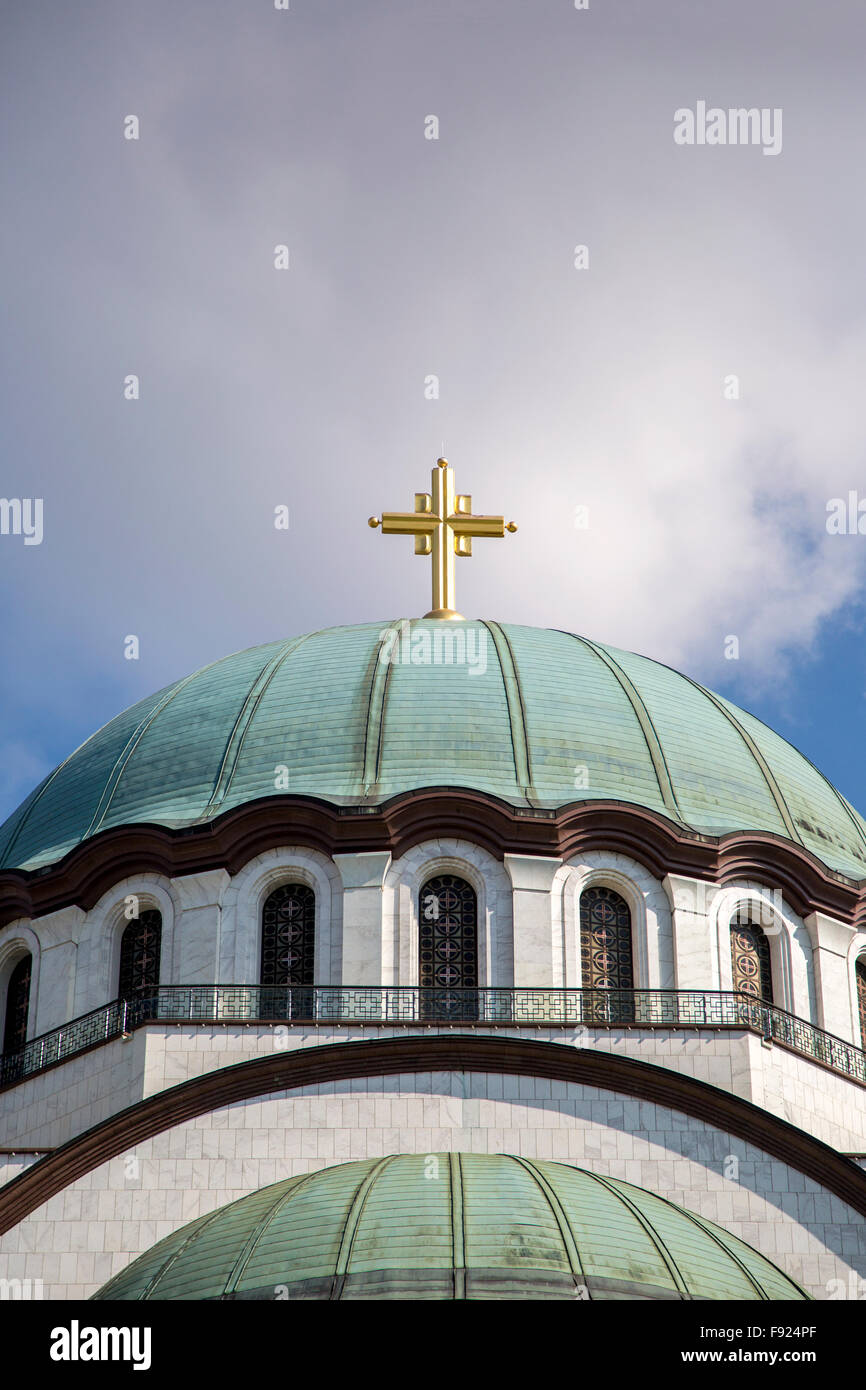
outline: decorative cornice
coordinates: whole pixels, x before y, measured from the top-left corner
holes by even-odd
[[[542,1041],[450,1033],[324,1045],[271,1055],[200,1076],[139,1102],[49,1153],[0,1190],[0,1234],[14,1227],[44,1202],[102,1164],[159,1133],[210,1112],[258,1096],[341,1080],[457,1070],[533,1077],[582,1084],[644,1100],[697,1119],[753,1145],[811,1179],[866,1217],[866,1171],[807,1133],[747,1101],[684,1074],[604,1051],[585,1050]]]
[[[431,788],[403,794],[382,804],[339,807],[318,798],[277,795],[253,801],[206,822],[175,830],[149,823],[107,829],[75,847],[55,865],[33,870],[0,870],[0,926],[19,918],[36,918],[73,904],[87,911],[115,884],[135,873],[154,872],[174,877],[223,867],[233,875],[255,856],[284,844],[302,845],[326,854],[389,850],[395,860],[423,840],[445,837],[470,840],[501,860],[506,853],[539,855],[564,859],[594,851],[618,852],[634,858],[658,878],[678,874],[723,884],[742,877],[757,879],[772,889],[778,888],[800,916],[820,910],[852,926],[866,926],[866,880],[854,881],[829,869],[810,851],[770,832],[737,832],[718,837],[696,833],[649,809],[616,800],[582,801],[554,811],[513,806],[485,793],[453,788]]]

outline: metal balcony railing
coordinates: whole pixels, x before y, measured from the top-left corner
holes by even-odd
[[[128,1031],[129,1025],[127,1021],[135,1007],[126,1000],[115,1000],[73,1020],[61,1027],[28,1041],[20,1049],[0,1055],[0,1087],[12,1084],[98,1045],[109,1041]]]
[[[787,1012],[747,994],[704,991],[514,988],[464,989],[401,987],[206,985],[165,985],[111,1002],[0,1057],[0,1087],[12,1085],[69,1058],[153,1022],[229,1024],[234,1023],[352,1026],[397,1025],[525,1026],[581,1029],[622,1027],[692,1029],[725,1027],[745,1028],[866,1085],[866,1052]]]

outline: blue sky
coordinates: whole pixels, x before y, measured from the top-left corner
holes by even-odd
[[[861,407],[864,373],[862,16],[852,3],[600,3],[581,13],[563,1],[357,4],[294,0],[287,14],[265,4],[91,4],[80,14],[38,1],[1,19],[3,333],[0,396],[4,429],[1,495],[44,498],[43,544],[0,535],[3,659],[0,677],[0,818],[75,745],[133,700],[232,650],[331,624],[422,613],[428,605],[426,569],[407,543],[370,532],[368,514],[410,506],[443,446],[476,509],[513,516],[521,530],[506,543],[476,543],[474,560],[458,567],[460,608],[468,614],[571,629],[667,661],[755,712],[799,747],[866,812],[864,593],[866,535],[828,536],[827,501],[865,487]],[[699,102],[783,110],[783,149],[677,147],[673,112]],[[290,531],[273,530],[273,507],[290,506]],[[126,374],[140,375],[141,399],[123,399]],[[274,270],[273,247],[290,246],[290,270]],[[140,637],[140,660],[123,659],[126,635]],[[122,138],[128,113],[140,118],[140,140]],[[589,246],[589,269],[574,268],[575,245]],[[423,138],[428,115],[439,117],[439,140]],[[737,662],[723,656],[729,634],[741,642]],[[439,399],[424,398],[428,375],[439,376]],[[589,529],[574,527],[576,507],[589,507]],[[739,399],[723,395],[728,375],[739,377]]]

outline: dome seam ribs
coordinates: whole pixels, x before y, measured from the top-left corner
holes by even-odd
[[[834,784],[807,758],[806,761],[811,764],[831,789],[838,799],[849,819],[852,823],[859,838],[866,850],[866,831],[860,823],[856,810]]]
[[[364,745],[361,770],[361,780],[362,794],[366,797],[373,794],[380,781],[385,713],[393,662],[381,660],[382,651],[390,633],[399,631],[400,623],[405,620],[392,619],[380,636],[375,651],[364,730]]]
[[[866,833],[858,822],[857,815],[854,808],[848,804],[847,800],[819,767],[798,748],[785,739],[784,742],[788,744],[800,758],[810,766],[816,774],[826,785],[834,796],[839,802],[848,818],[852,823],[859,839],[866,849]],[[783,737],[763,721],[758,719],[757,721],[766,727],[778,737]],[[751,715],[756,720],[757,716]],[[708,690],[706,693],[712,695]]]
[[[460,1154],[452,1152],[448,1154],[450,1181],[453,1284],[455,1300],[466,1300],[465,1214],[465,1203],[462,1158]]]
[[[593,641],[578,634],[558,630],[589,648],[610,671],[628,699],[642,732],[650,756],[663,804],[679,823],[691,829],[680,808],[659,735],[654,725],[648,709],[639,692],[627,674],[607,652]]]
[[[282,644],[280,652],[262,667],[248,690],[227,741],[222,760],[214,780],[214,787],[207,805],[196,821],[200,822],[209,819],[226,800],[238,763],[246,735],[262,699],[279,668],[297,648],[315,634],[307,634]],[[220,795],[220,789],[230,758],[231,767]],[[232,758],[232,746],[235,754]]]
[[[89,824],[79,841],[89,840],[106,817],[129,760],[156,718],[184,687],[199,673],[195,671],[176,683],[171,690],[133,729],[122,750],[114,761],[114,765],[107,777]]]
[[[190,675],[176,685],[136,726],[117,758],[104,784],[88,826],[78,843],[91,837],[104,819],[109,809],[118,785],[129,761],[144,734],[159,714],[194,676]]]
[[[29,816],[31,807],[37,803],[58,768],[47,774],[43,781],[36,786],[30,795],[30,802],[26,796],[23,803],[12,812],[1,828],[6,831],[6,835],[0,847],[0,870],[13,866],[6,863],[7,856],[15,842],[19,832]],[[16,812],[19,813],[16,820]]]
[[[643,1229],[667,1266],[684,1301],[692,1301],[692,1296],[676,1261],[663,1238],[639,1209],[619,1188],[601,1174],[591,1173],[592,1178],[606,1188],[629,1210]]]
[[[374,1182],[384,1168],[391,1164],[397,1156],[388,1155],[377,1162],[357,1187],[348,1209],[335,1265],[335,1272],[332,1289],[331,1300],[341,1299],[354,1244],[362,1214]]]
[[[181,1241],[165,1263],[160,1265],[145,1287],[137,1301],[145,1301],[149,1299],[152,1292],[158,1285],[180,1256],[205,1228],[212,1224],[220,1214],[245,1199],[240,1198],[222,1208],[217,1208],[195,1224],[193,1230]],[[127,1271],[123,1270],[117,1277],[118,1279]]]
[[[4,858],[11,853],[34,808],[47,790],[49,786],[76,755],[113,721],[109,721],[91,735],[61,762],[44,780],[23,817],[15,829],[4,851]],[[81,843],[81,837],[74,843]]]
[[[720,1248],[727,1254],[740,1269],[748,1281],[757,1291],[762,1300],[769,1301],[770,1297],[755,1274],[754,1276],[737,1254],[713,1229],[694,1214],[682,1206],[676,1209],[707,1235]],[[653,1196],[658,1196],[660,1200],[668,1201],[660,1195],[653,1192]]]
[[[768,1300],[768,1296],[758,1281],[757,1277],[753,1276],[734,1251],[728,1247],[709,1225],[684,1207],[678,1206],[660,1194],[647,1189],[653,1197],[667,1205],[704,1231],[707,1236],[727,1254],[741,1270],[747,1279],[757,1290],[762,1300]]]
[[[501,625],[497,622],[481,620],[483,625],[491,634],[497,656],[505,697],[511,741],[516,783],[527,802],[532,806],[537,799],[532,779],[531,758],[522,688],[511,644]]]
[[[230,1273],[224,1282],[222,1297],[234,1293],[238,1283],[259,1241],[277,1214],[311,1178],[316,1175],[314,1171],[301,1176],[293,1182],[287,1191],[282,1193],[270,1204],[252,1232],[248,1237],[234,1263]]]
[[[579,1249],[573,1235],[567,1215],[555,1190],[533,1161],[513,1154],[516,1162],[531,1174],[546,1200],[556,1222],[573,1278],[589,1293],[589,1285],[580,1255]]]
[[[192,673],[175,684],[158,704],[139,724],[133,732],[115,763],[104,787],[87,830],[78,843],[91,837],[104,821],[124,773],[142,738],[158,717],[177,695],[197,677],[231,659],[228,655]]]
[[[797,828],[792,814],[774,774],[761,751],[746,729],[714,693],[683,673],[678,673],[681,678],[703,693],[738,732],[764,778],[773,800],[792,839],[806,848],[805,843]]]
[[[26,812],[17,826],[3,852],[4,858],[11,853],[30,817],[31,813],[49,787],[69,763],[113,721],[109,719],[105,724],[95,731],[65,758],[43,781]],[[135,737],[137,730],[151,716],[145,716],[133,732],[125,747],[128,747],[130,740]],[[75,842],[77,844],[82,842],[90,832],[88,831],[85,835],[77,838]],[[164,699],[170,698],[175,686],[171,686]],[[121,714],[127,712],[121,710]],[[156,711],[150,711],[152,715]],[[97,808],[101,802],[101,796]],[[191,679],[191,676],[184,679]]]

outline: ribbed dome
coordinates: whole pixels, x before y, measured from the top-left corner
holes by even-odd
[[[564,632],[477,621],[457,624],[415,620],[383,662],[385,623],[333,628],[228,656],[131,707],[95,734],[42,783],[0,829],[0,867],[47,865],[102,829],[139,822],[184,828],[277,791],[277,767],[288,768],[288,793],[316,796],[339,805],[374,804],[416,788],[451,786],[486,791],[510,803],[553,808],[586,799],[613,799],[648,807],[699,833],[763,830],[802,844],[834,869],[856,879],[866,877],[866,823],[804,756],[762,722],[662,664]]]
[[[93,1297],[106,1300],[259,1299],[541,1299],[546,1298],[799,1300],[807,1295],[764,1257],[722,1229],[641,1188],[561,1163],[498,1155],[403,1155],[340,1165],[272,1185],[186,1225],[133,1262]]]

